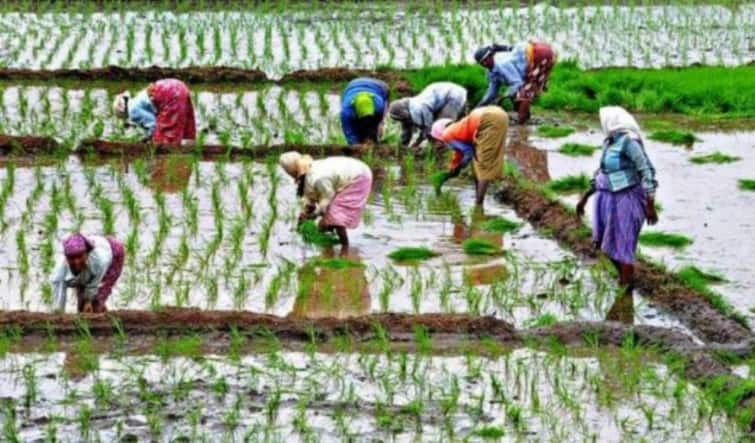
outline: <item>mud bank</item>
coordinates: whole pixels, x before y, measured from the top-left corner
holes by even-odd
[[[165,78],[177,78],[187,82],[196,83],[231,82],[263,82],[268,81],[266,74],[259,70],[217,66],[219,67],[195,67],[175,68],[154,66],[143,68],[127,68],[116,66],[109,66],[104,68],[43,70],[8,68],[0,69],[0,79],[17,80],[40,80],[44,81],[61,80],[79,80],[92,81],[96,80],[111,81],[153,81]]]
[[[403,96],[412,92],[409,82],[397,71],[382,69],[324,68],[292,71],[278,79],[269,78],[262,70],[220,66],[194,66],[177,68],[154,66],[144,68],[112,66],[101,68],[79,69],[58,69],[48,70],[9,68],[0,68],[0,80],[29,81],[81,80],[86,81],[154,81],[165,78],[176,78],[189,83],[236,83],[240,82],[280,84],[298,82],[345,82],[358,77],[374,77],[391,84],[393,90]]]
[[[58,142],[52,138],[46,137],[24,136],[12,136],[0,135],[0,156],[17,155],[32,155],[51,154],[56,152],[59,147]]]
[[[656,265],[640,260],[636,275],[636,286],[646,297],[662,308],[671,312],[686,326],[708,343],[734,344],[749,340],[753,335],[748,329],[715,309],[703,295],[685,286],[675,277]],[[520,216],[537,228],[547,230],[560,243],[576,253],[584,256],[595,257],[596,253],[593,249],[590,237],[584,235],[585,227],[583,222],[558,202],[549,201],[536,189],[524,186],[513,179],[508,178],[501,182],[495,197],[503,203],[512,206]]]
[[[233,328],[264,330],[283,338],[311,340],[314,335],[323,338],[347,334],[357,338],[372,336],[381,328],[390,336],[413,336],[417,327],[425,328],[428,334],[449,334],[491,336],[508,341],[517,339],[514,327],[507,322],[490,317],[472,317],[464,315],[432,314],[413,315],[409,314],[374,314],[342,319],[331,318],[309,319],[276,316],[245,311],[214,311],[186,308],[168,308],[160,311],[123,310],[110,312],[106,315],[85,315],[36,313],[27,311],[8,311],[0,313],[0,329],[20,328],[23,334],[49,334],[52,329],[56,335],[62,336],[80,334],[83,321],[93,336],[109,336],[115,333],[114,322],[119,322],[126,334],[145,334],[228,331]]]
[[[92,153],[107,156],[132,156],[182,154],[200,154],[206,157],[217,157],[221,156],[236,157],[247,157],[262,158],[268,155],[272,155],[294,150],[315,156],[336,155],[343,155],[360,156],[365,155],[371,151],[373,155],[388,156],[396,154],[396,147],[387,145],[376,145],[369,148],[363,147],[351,147],[343,145],[309,145],[289,144],[252,146],[247,148],[217,145],[203,145],[200,149],[195,145],[182,145],[162,144],[115,142],[100,140],[88,140],[82,142],[78,150],[79,153]]]

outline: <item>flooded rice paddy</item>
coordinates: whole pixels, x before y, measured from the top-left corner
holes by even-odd
[[[755,7],[747,2],[731,8],[722,5],[604,6],[558,7],[533,3],[529,8],[491,8],[486,6],[470,9],[452,6],[436,13],[431,6],[408,11],[400,4],[390,4],[379,7],[341,8],[325,11],[272,10],[268,12],[230,11],[173,13],[168,11],[126,11],[119,13],[86,12],[82,13],[51,12],[44,14],[9,12],[0,15],[1,44],[0,63],[6,67],[40,69],[104,67],[109,65],[128,66],[230,66],[261,69],[271,76],[279,76],[295,70],[337,66],[367,68],[382,66],[409,68],[472,61],[472,49],[489,42],[516,43],[529,37],[551,42],[562,60],[573,59],[585,67],[622,66],[655,67],[665,65],[685,66],[698,63],[736,65],[752,59],[755,48],[750,30],[755,26]]]
[[[539,441],[736,441],[739,433],[727,419],[715,412],[705,392],[671,374],[664,365],[652,362],[644,353],[630,349],[573,356],[520,349],[489,357],[394,353],[335,354],[273,350],[266,353],[234,356],[206,355],[199,358],[150,355],[93,355],[82,352],[38,354],[7,353],[0,360],[0,382],[4,385],[0,421],[7,436],[30,442],[57,440],[69,441],[291,441],[456,441],[460,440]],[[191,351],[192,339],[162,345]]]

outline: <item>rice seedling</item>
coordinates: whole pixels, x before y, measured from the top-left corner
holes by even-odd
[[[323,247],[332,246],[338,244],[339,242],[338,238],[332,234],[320,231],[315,222],[307,220],[305,221],[299,226],[298,231],[304,242],[313,245]]]
[[[591,179],[587,175],[581,174],[583,175],[571,176],[567,176],[548,182],[545,186],[545,190],[559,194],[567,194],[578,193],[586,191],[590,186]]]
[[[591,145],[575,143],[568,143],[561,145],[558,151],[563,154],[571,156],[592,156],[594,152],[600,149],[600,146]]]
[[[575,129],[571,127],[560,126],[544,125],[539,125],[536,131],[537,135],[548,138],[559,138],[568,136],[575,132]]]
[[[479,239],[468,239],[463,244],[463,248],[464,252],[470,255],[497,255],[502,254],[503,251],[497,246],[491,242],[487,240]]]
[[[650,134],[649,139],[676,145],[692,146],[696,142],[701,140],[691,132],[676,130],[659,130]]]
[[[652,231],[650,232],[645,232],[640,235],[639,240],[640,244],[651,247],[667,247],[677,249],[686,247],[692,244],[693,240],[683,235],[656,231]]]
[[[496,217],[485,221],[481,224],[481,229],[488,232],[503,233],[515,232],[524,225],[518,222],[513,221],[503,217]]]
[[[708,164],[712,163],[717,164],[723,164],[736,162],[742,159],[736,156],[732,156],[718,152],[715,152],[711,154],[690,157],[690,162],[697,164]]]
[[[388,257],[399,262],[416,262],[433,258],[439,256],[440,254],[426,247],[404,247],[397,249],[388,254]]]
[[[755,191],[755,179],[740,179],[738,182],[739,189],[747,191]]]

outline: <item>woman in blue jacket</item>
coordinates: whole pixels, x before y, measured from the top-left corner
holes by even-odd
[[[364,143],[368,141],[378,142],[382,135],[382,125],[388,106],[389,88],[385,82],[372,78],[357,78],[348,83],[342,96],[340,117],[344,135],[348,144],[352,145]]]
[[[474,57],[477,62],[488,70],[488,80],[489,84],[487,92],[477,107],[486,106],[494,103],[502,86],[506,86],[506,96],[510,97],[518,114],[518,124],[526,123],[530,116],[530,105],[534,99],[547,90],[547,85],[550,74],[556,60],[554,51],[549,44],[532,41],[515,47],[496,44],[480,48],[475,52]],[[506,57],[495,57],[498,52],[508,52]]]

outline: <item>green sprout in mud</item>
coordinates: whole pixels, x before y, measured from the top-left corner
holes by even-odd
[[[736,156],[733,156],[719,152],[715,152],[710,154],[690,157],[690,162],[697,164],[723,164],[736,162],[742,159]]]
[[[590,186],[590,178],[586,175],[582,174],[577,176],[567,176],[548,182],[545,186],[545,190],[559,194],[569,194],[583,192],[587,190]]]
[[[502,253],[501,249],[490,241],[481,239],[471,239],[464,241],[463,245],[464,252],[470,255],[498,255]]]
[[[566,155],[573,156],[591,156],[600,148],[599,146],[582,144],[576,143],[566,143],[560,147],[558,152]]]
[[[740,179],[738,182],[739,189],[746,191],[755,191],[755,179]]]
[[[652,247],[666,247],[676,249],[684,248],[692,244],[693,240],[686,236],[679,234],[668,233],[659,231],[652,231],[650,232],[645,232],[640,235],[639,241],[641,245]]]
[[[701,140],[691,132],[675,130],[659,130],[661,131],[656,131],[650,134],[649,139],[657,141],[669,143],[675,145],[691,146],[696,142]]]

